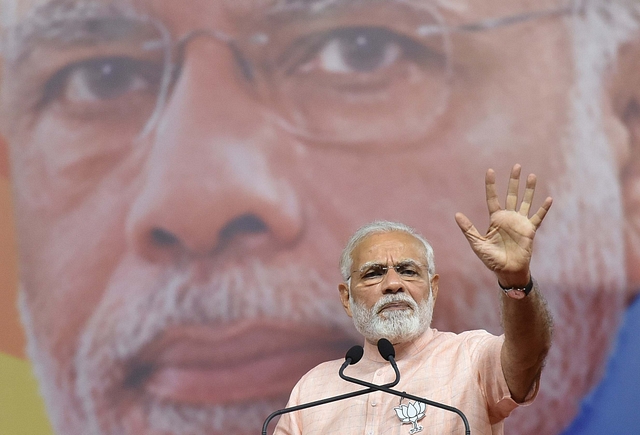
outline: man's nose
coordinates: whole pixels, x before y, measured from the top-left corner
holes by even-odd
[[[405,291],[405,283],[404,281],[394,268],[389,268],[383,279],[382,286],[383,292],[386,294],[393,294]]]
[[[247,90],[249,86],[236,66],[231,52],[225,44],[207,39],[199,39],[191,42],[186,53],[182,70],[160,119],[150,144],[144,183],[132,207],[127,224],[128,237],[139,253],[148,258],[157,260],[178,254],[201,256],[220,251],[233,245],[255,250],[277,247],[292,242],[300,233],[302,226],[301,208],[294,187],[284,172],[291,164],[290,150],[286,148],[286,138],[268,122],[266,111]]]

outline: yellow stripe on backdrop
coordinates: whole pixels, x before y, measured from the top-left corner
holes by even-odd
[[[36,380],[32,373],[31,365],[24,357],[25,340],[16,305],[18,282],[17,252],[10,184],[8,180],[8,166],[5,145],[0,135],[0,435],[52,435],[53,431],[47,418]]]
[[[37,382],[33,375],[29,362],[0,352],[0,435],[52,435],[53,431],[46,416],[43,403],[38,391]]]

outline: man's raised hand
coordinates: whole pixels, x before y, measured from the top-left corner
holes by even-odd
[[[515,164],[511,170],[506,201],[504,210],[500,205],[496,190],[495,173],[492,169],[488,169],[485,177],[486,193],[486,198],[490,219],[490,224],[486,233],[483,237],[468,218],[463,213],[456,213],[455,218],[458,225],[467,239],[473,251],[489,269],[495,272],[503,287],[524,287],[530,279],[529,268],[532,252],[533,241],[536,231],[542,222],[552,204],[552,197],[547,197],[542,205],[532,217],[528,217],[534,195],[536,183],[536,175],[530,174],[527,178],[524,196],[518,210],[517,208],[519,183],[521,170],[521,165]]]

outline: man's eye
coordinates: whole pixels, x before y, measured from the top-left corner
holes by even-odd
[[[85,103],[114,100],[130,94],[136,93],[157,92],[162,74],[161,68],[154,62],[124,57],[110,57],[112,58],[93,59],[79,62],[68,66],[57,73],[46,83],[43,104],[58,99],[62,99],[68,102]]]
[[[418,271],[411,267],[401,267],[400,269],[399,267],[398,273],[403,276],[414,276],[418,275]]]
[[[371,269],[365,272],[362,276],[363,279],[370,279],[379,277],[384,275],[384,269],[380,269],[376,268],[377,269]]]

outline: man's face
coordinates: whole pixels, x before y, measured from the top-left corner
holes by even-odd
[[[17,21],[25,22],[4,54],[2,82],[3,133],[10,143],[20,248],[24,314],[30,349],[54,423],[60,433],[154,434],[159,433],[252,433],[271,410],[280,406],[299,375],[318,362],[339,356],[359,337],[342,312],[333,284],[339,279],[336,263],[342,244],[356,227],[375,218],[404,221],[429,237],[437,254],[441,290],[435,322],[437,328],[458,331],[471,328],[499,329],[495,279],[472,254],[454,222],[454,213],[461,210],[481,228],[487,217],[482,180],[488,166],[506,178],[515,160],[539,176],[537,197],[554,196],[557,204],[537,236],[533,272],[544,288],[559,325],[539,399],[525,418],[511,418],[519,433],[552,433],[571,417],[578,399],[595,379],[623,302],[620,294],[601,290],[621,287],[620,227],[610,197],[596,195],[588,182],[597,178],[601,192],[616,190],[617,183],[606,141],[596,144],[596,162],[576,147],[580,112],[572,99],[575,83],[570,36],[561,16],[553,16],[476,33],[431,34],[428,30],[443,22],[454,25],[529,11],[529,2],[344,1],[327,8],[318,2],[297,2],[194,0],[187,5],[172,0],[120,1],[43,1],[52,8],[31,12],[32,2],[17,1]]]
[[[431,323],[434,303],[438,288],[438,275],[430,276],[426,262],[425,250],[421,242],[411,235],[403,232],[388,232],[370,235],[358,244],[351,255],[353,261],[351,279],[346,283],[342,283],[339,287],[342,303],[348,315],[353,318],[356,329],[370,342],[375,343],[382,338],[388,338],[393,344],[409,342],[424,332]]]

